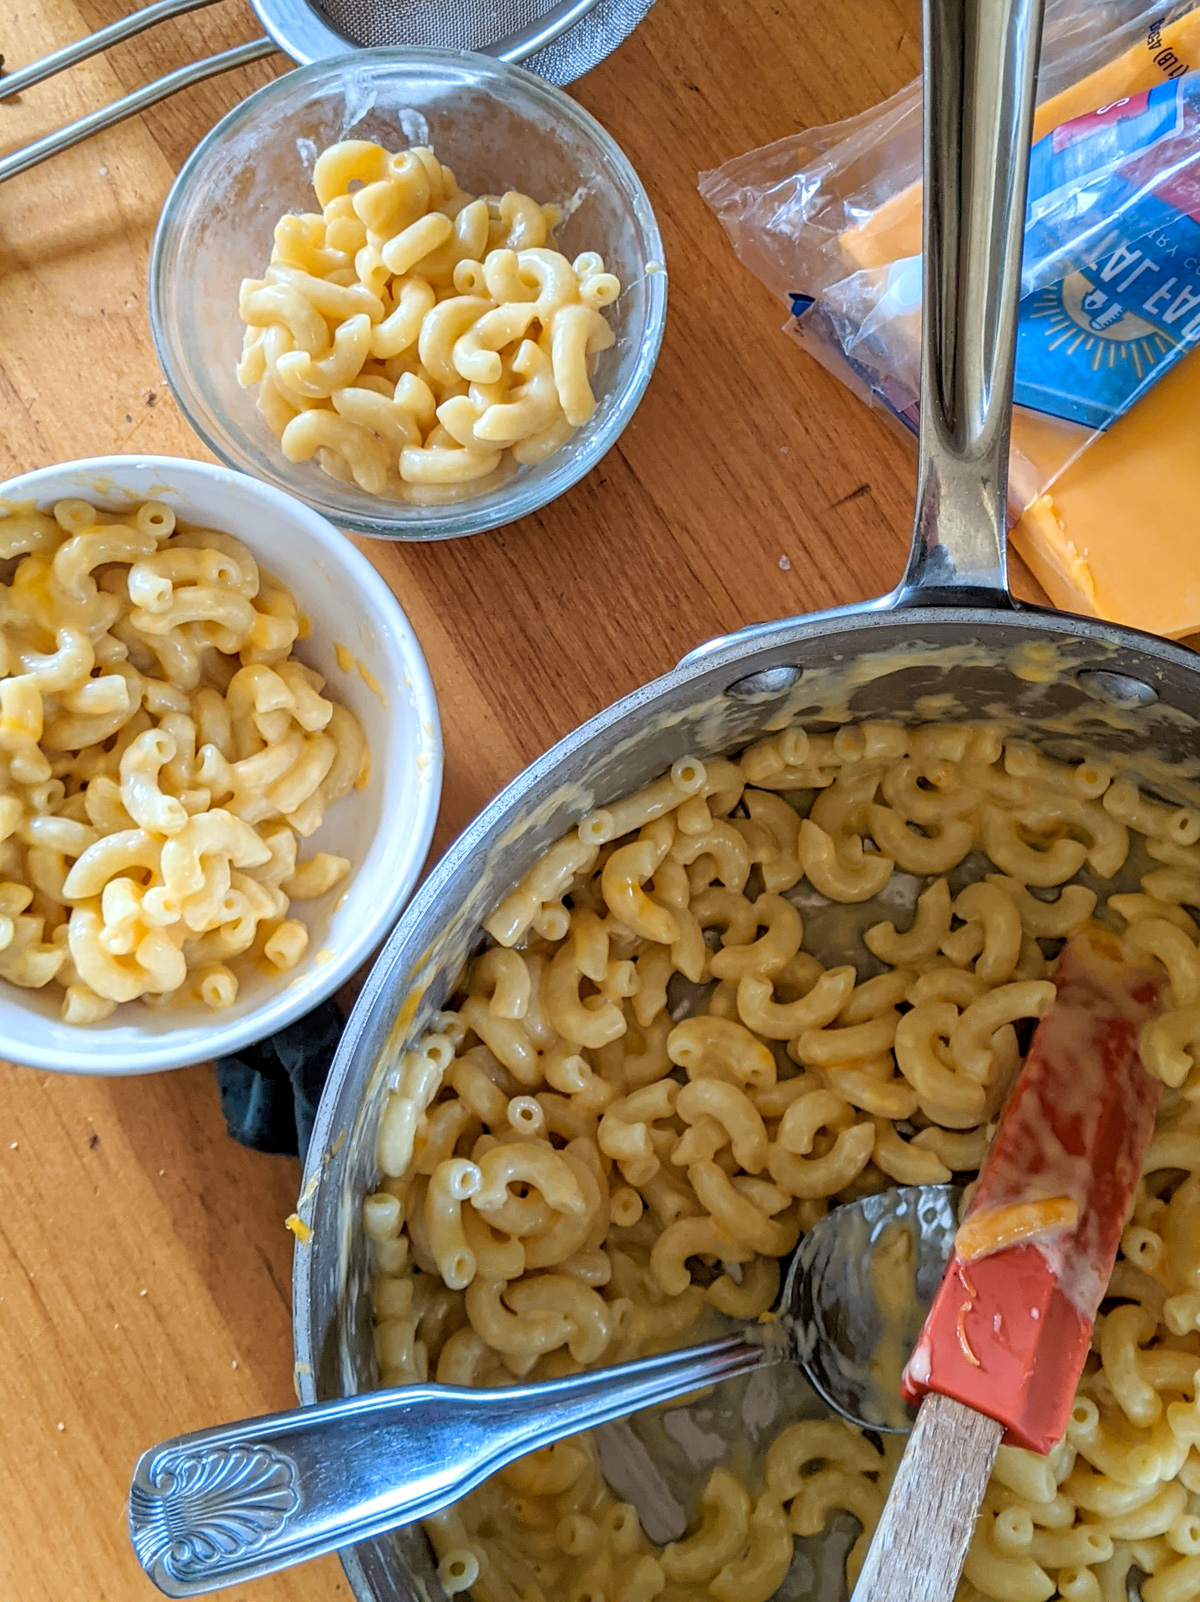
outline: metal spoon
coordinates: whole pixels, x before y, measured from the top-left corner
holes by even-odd
[[[516,1458],[565,1437],[769,1364],[795,1360],[831,1407],[865,1428],[906,1431],[911,1421],[872,1356],[892,1340],[906,1357],[949,1256],[956,1222],[957,1191],[949,1185],[892,1189],[836,1209],[805,1234],[790,1263],[775,1317],[709,1343],[615,1367],[539,1384],[480,1390],[420,1383],[180,1436],[146,1451],[136,1466],[129,1501],[130,1533],[139,1560],[153,1582],[170,1597],[190,1597],[278,1570],[438,1512]],[[897,1324],[876,1301],[872,1261],[897,1244],[893,1229],[909,1231],[908,1276],[915,1293]]]

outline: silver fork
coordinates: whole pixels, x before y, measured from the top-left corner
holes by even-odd
[[[302,65],[350,52],[357,46],[331,27],[306,0],[250,0],[267,35],[174,71],[150,84],[0,159],[0,183],[165,99],[185,87],[279,51]],[[10,99],[46,79],[166,19],[212,5],[216,0],[156,0],[151,4],[11,74],[0,77],[0,101]],[[519,31],[477,51],[503,61],[520,62],[545,47],[592,11],[600,0],[564,0]]]

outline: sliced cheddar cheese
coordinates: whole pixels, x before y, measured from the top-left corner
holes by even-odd
[[[1200,351],[1195,351],[1175,366],[1026,509],[1010,535],[1054,605],[1176,638],[1200,631]]]

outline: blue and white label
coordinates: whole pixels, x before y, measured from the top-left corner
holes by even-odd
[[[1200,344],[1200,72],[1193,72],[1060,125],[1032,148],[1013,397],[1019,405],[1097,430],[1106,430],[1177,362]],[[860,272],[828,288],[815,306],[808,296],[793,296],[796,317],[825,323],[853,371],[908,425],[915,423],[915,335],[921,298],[921,258],[914,257]]]
[[[1022,301],[1019,315],[1015,399],[1022,405],[1096,429],[1106,429],[1200,340],[1200,74],[1192,74],[1066,123],[1038,142],[1031,154],[1030,190],[1023,277],[1039,284]],[[1071,268],[1046,284],[1046,269]]]

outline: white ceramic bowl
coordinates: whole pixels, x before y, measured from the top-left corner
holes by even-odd
[[[121,1007],[105,1022],[85,1027],[67,1025],[57,1016],[61,989],[28,990],[0,981],[0,1053],[28,1066],[90,1074],[133,1074],[196,1063],[265,1038],[330,996],[368,957],[389,931],[416,882],[430,844],[441,793],[442,747],[435,695],[420,645],[398,602],[368,561],[323,517],[282,491],[223,467],[164,457],[110,456],[48,467],[0,484],[0,504],[49,507],[62,497],[82,497],[110,511],[147,499],[164,499],[184,521],[229,532],[244,542],[259,562],[290,588],[313,626],[294,654],[326,677],[330,692],[355,712],[364,725],[372,754],[370,782],[338,802],[307,846],[350,857],[352,874],[324,898],[299,904],[296,912],[311,928],[310,944],[297,968],[275,982],[265,975],[240,974],[239,995],[230,1009],[213,1013],[201,1005],[153,1010],[134,1002]],[[339,668],[334,648],[341,643],[381,685],[382,697],[373,692],[358,671]]]

